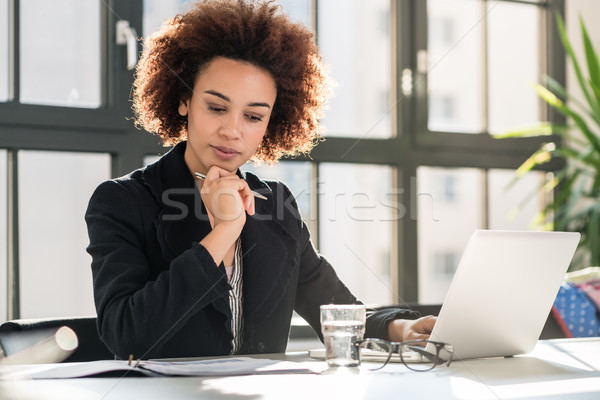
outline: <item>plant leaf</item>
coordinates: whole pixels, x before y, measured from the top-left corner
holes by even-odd
[[[589,83],[592,90],[596,97],[600,99],[600,84],[596,84],[590,80]],[[600,112],[596,112],[596,113],[591,115],[591,116],[598,125],[599,127],[600,125]]]
[[[566,51],[568,56],[572,63],[580,86],[589,104],[593,104],[592,99],[586,85],[586,81],[583,76],[579,63],[568,38],[563,20],[560,13],[556,12],[555,15],[560,36],[561,40]]]
[[[570,126],[558,124],[554,124],[547,122],[541,122],[536,125],[516,128],[502,133],[490,133],[490,136],[495,139],[523,138],[545,136],[557,135],[568,140],[568,143],[584,147],[590,144],[586,141],[582,140],[580,137],[572,135]]]
[[[584,118],[567,106],[556,96],[542,85],[536,84],[535,87],[538,93],[545,101],[564,115],[570,117],[582,132],[586,138],[594,147],[599,154],[600,152],[600,143],[597,136],[591,132],[584,119]]]
[[[491,136],[497,139],[514,138],[521,138],[541,136],[549,136],[555,133],[558,133],[558,126],[555,128],[552,123],[546,122],[541,122],[540,124],[533,126],[517,128],[503,133],[498,134],[492,133]],[[564,126],[561,126],[561,131],[565,131]]]
[[[564,98],[565,99],[569,98],[570,96],[567,91],[566,88],[557,81],[551,77],[546,75],[545,80],[546,84],[550,90],[558,94]],[[577,98],[576,101],[578,101]]]
[[[584,23],[582,18],[580,16],[580,22],[584,46],[586,58],[589,74],[589,80],[593,83],[600,86],[600,65],[597,54],[591,42],[589,37]],[[595,103],[596,107],[592,107],[598,110],[600,107],[600,96],[595,96]]]
[[[543,164],[549,161],[552,157],[551,152],[556,149],[555,143],[545,143],[535,152],[523,162],[516,172],[516,177],[520,178],[536,166]]]
[[[559,214],[557,211],[556,219],[561,221],[560,222],[561,229],[566,229],[571,219],[571,212],[578,204],[583,192],[585,188],[586,178],[589,175],[584,172],[582,178],[578,178],[580,174],[574,174],[571,178],[571,182],[568,188],[564,189],[570,192],[566,198],[564,205],[559,208]],[[575,187],[574,185],[578,180],[578,183]]]
[[[573,174],[569,176],[567,175],[565,170],[563,170],[558,174],[556,182],[560,185],[560,190],[557,192],[552,206],[554,210],[560,210],[563,206],[569,199],[572,193],[571,189],[573,185],[576,181],[581,172],[582,171],[577,171]]]
[[[553,155],[557,155],[571,161],[572,167],[579,165],[580,168],[590,168],[595,169],[596,173],[600,175],[600,161],[597,154],[592,146],[589,145],[583,149],[579,150],[572,149],[567,147],[560,147],[556,149],[553,153]]]
[[[579,128],[590,143],[594,148],[596,152],[600,154],[600,144],[598,140],[598,136],[591,131],[582,117],[568,108],[569,107],[564,107],[565,110],[568,116],[570,116]]]
[[[546,88],[542,85],[536,83],[534,86],[535,90],[537,91],[539,96],[545,101],[552,106],[556,108],[560,107],[564,107],[564,103],[552,92]]]
[[[566,101],[570,104],[574,104],[583,112],[584,112],[600,126],[600,112],[595,112],[587,105],[582,102],[577,98],[567,93],[566,89],[558,82],[552,78],[546,75],[545,79],[548,89],[557,94]],[[594,82],[588,81],[594,94],[598,97],[600,96],[600,87],[595,86]]]

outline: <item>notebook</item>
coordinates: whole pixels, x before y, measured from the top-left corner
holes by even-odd
[[[446,342],[453,345],[454,353],[453,359],[463,359],[502,356],[511,356],[530,352],[536,344],[580,239],[580,233],[563,232],[512,231],[476,230],[469,239],[429,340]],[[427,362],[416,352],[413,357],[407,355],[404,362]],[[311,357],[324,359],[324,348],[309,351]],[[395,354],[390,361],[397,362],[401,359]],[[373,354],[373,361],[381,358]],[[440,354],[444,359],[448,355]]]
[[[501,356],[511,356],[530,352],[536,344],[580,239],[580,233],[566,232],[511,231],[477,230],[470,237],[441,309],[430,339],[450,343],[454,348],[454,359],[462,359]]]

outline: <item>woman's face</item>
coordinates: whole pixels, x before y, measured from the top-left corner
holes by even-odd
[[[253,65],[222,57],[215,57],[199,74],[194,85],[192,97],[185,102],[181,102],[179,108],[180,115],[188,117],[188,142],[184,157],[186,163],[191,172],[206,173],[211,166],[216,165],[233,173],[254,155],[265,134],[277,94],[275,81],[269,72]]]

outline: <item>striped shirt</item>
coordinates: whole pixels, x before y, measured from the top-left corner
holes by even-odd
[[[238,354],[241,348],[243,337],[243,311],[242,307],[243,303],[242,278],[242,264],[241,243],[241,239],[238,238],[234,255],[234,265],[232,266],[226,267],[227,276],[232,289],[229,293],[229,305],[232,313],[231,326],[231,330],[233,335],[231,355]]]

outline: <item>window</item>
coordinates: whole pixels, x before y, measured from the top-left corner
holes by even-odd
[[[429,98],[429,111],[428,128],[433,131],[444,131],[470,133],[483,132],[485,105],[481,98],[485,87],[483,56],[483,48],[484,30],[482,22],[482,2],[469,0],[427,0],[428,28],[427,62],[422,73],[426,73]],[[452,114],[449,116],[444,103],[453,102]],[[450,25],[456,26],[451,38],[446,31]]]
[[[540,140],[494,140],[489,134],[544,119],[549,111],[539,102],[527,82],[538,82],[545,73],[564,82],[564,57],[553,33],[553,11],[563,12],[563,0],[528,1],[442,0],[406,1],[373,0],[279,0],[285,12],[314,31],[324,59],[338,84],[324,121],[326,139],[310,155],[282,161],[274,167],[246,166],[262,177],[283,179],[294,193],[318,249],[327,257],[353,292],[369,305],[441,302],[468,237],[474,229],[527,229],[538,210],[551,199],[537,197],[535,187],[550,179],[554,163],[512,185],[513,170],[540,145]],[[127,48],[114,42],[115,22],[126,19],[143,39],[159,28],[163,20],[189,7],[191,0],[147,0],[132,2],[85,0],[0,0],[0,213],[9,208],[5,198],[18,199],[16,227],[0,219],[0,253],[20,256],[14,265],[0,259],[0,319],[57,315],[57,310],[73,314],[92,313],[89,260],[85,252],[87,236],[81,214],[94,187],[105,178],[124,175],[166,152],[155,136],[142,134],[132,125],[130,95],[133,72],[126,67]],[[77,301],[69,305],[59,296],[41,306],[33,295],[42,278]],[[33,253],[31,239],[50,232],[54,224],[61,227],[52,232],[53,245],[43,245]],[[54,213],[41,213],[35,199],[40,191],[53,203]],[[55,249],[63,248],[73,266],[57,265]],[[8,247],[6,233],[18,233],[16,249]],[[75,277],[78,288],[64,286],[64,276]],[[5,178],[16,167],[17,182]],[[49,176],[42,183],[37,176],[40,170]],[[43,270],[46,263],[55,268]]]
[[[419,303],[442,303],[461,255],[473,230],[480,229],[529,230],[536,216],[549,200],[540,196],[537,189],[546,183],[548,178],[544,172],[531,172],[517,182],[513,182],[515,175],[513,170],[491,169],[487,171],[474,168],[447,168],[419,167],[417,171],[418,226]]]
[[[95,310],[92,298],[91,259],[85,250],[88,240],[84,216],[88,201],[97,185],[110,177],[110,157],[106,154],[78,153],[23,150],[19,152],[19,221],[21,318],[94,315]]]
[[[0,0],[0,102],[6,102],[9,98],[9,21],[9,17],[8,13],[9,9],[9,0]]]
[[[291,19],[303,24],[310,28],[313,26],[312,20],[311,9],[312,0],[277,0],[277,3],[281,5],[284,11],[288,14]]]
[[[322,0],[317,3],[317,39],[325,63],[331,66],[331,73],[338,85],[335,90],[335,96],[323,121],[327,136],[340,136],[364,138],[388,138],[392,136],[392,120],[394,112],[390,98],[386,99],[385,106],[381,107],[380,93],[387,91],[392,87],[391,82],[392,71],[390,35],[389,29],[383,32],[381,20],[390,19],[390,0],[374,0],[367,2],[359,0]],[[390,27],[388,22],[384,27]],[[382,107],[386,112],[381,112]]]
[[[0,214],[6,216],[8,215],[8,206],[7,202],[8,198],[7,187],[7,177],[8,173],[7,168],[7,150],[0,150]],[[0,257],[0,321],[6,320],[7,314],[7,302],[8,298],[7,277],[8,273],[7,262],[7,256]],[[8,242],[7,238],[8,224],[7,218],[0,218],[0,254],[7,255],[8,253]]]
[[[259,166],[249,163],[243,166],[242,170],[252,172],[262,179],[275,179],[284,182],[294,196],[303,219],[311,231],[313,241],[316,241],[316,211],[312,203],[313,188],[315,183],[313,178],[314,172],[313,164],[306,162],[299,162],[281,161],[272,166],[263,165]]]
[[[42,0],[20,0],[20,103],[96,108],[101,105],[100,52],[101,48],[100,33],[100,2],[96,0],[58,0],[50,2]]]
[[[489,229],[508,229],[525,230],[531,228],[536,217],[542,208],[552,201],[551,197],[546,197],[539,192],[539,188],[553,179],[552,174],[541,171],[530,172],[519,180],[515,181],[514,171],[509,170],[491,169],[488,174],[489,224]]]
[[[489,108],[489,132],[498,132],[518,126],[532,125],[541,119],[541,104],[535,91],[531,89],[531,84],[540,82],[542,75],[540,61],[540,38],[538,33],[540,29],[540,12],[538,6],[515,3],[504,3],[496,4],[488,3],[488,40]],[[513,20],[510,28],[506,23],[507,19]],[[507,101],[507,99],[518,99],[518,101]]]
[[[533,124],[541,118],[542,108],[535,91],[530,89],[531,83],[539,82],[545,70],[544,52],[540,52],[540,43],[544,43],[542,20],[542,14],[547,10],[538,4],[532,4],[503,1],[445,0],[427,0],[427,12],[429,17],[427,70],[430,107],[428,125],[430,130],[468,133],[499,132],[521,125]],[[443,108],[447,98],[452,100],[454,108],[452,118],[437,108]]]
[[[473,230],[482,228],[483,207],[482,198],[481,172],[473,168],[460,168],[456,169],[425,167],[419,167],[417,171],[418,241],[419,291],[419,302],[427,304],[442,302],[451,281],[448,277],[448,271],[455,270],[458,264],[458,258],[451,258],[444,255],[451,254],[462,254],[467,241]],[[452,187],[450,193],[448,190],[449,182]]]
[[[441,303],[450,284],[446,272],[457,266],[459,260],[450,254],[461,254],[473,229],[530,229],[535,216],[550,199],[538,197],[537,189],[549,179],[545,172],[532,172],[524,179],[513,185],[514,171],[543,141],[494,140],[491,134],[522,126],[532,125],[545,118],[547,110],[538,99],[530,83],[540,82],[545,72],[560,80],[563,73],[560,59],[546,59],[548,54],[560,52],[561,46],[546,35],[554,22],[553,11],[561,8],[562,2],[548,1],[531,2],[463,0],[430,0],[416,4],[416,14],[422,16],[416,24],[417,55],[411,60],[416,68],[413,132],[415,163],[418,211],[417,228],[418,301],[424,303]],[[404,169],[412,169],[406,163]],[[507,24],[508,19],[516,23]]]
[[[451,281],[457,268],[460,258],[460,254],[455,252],[441,252],[434,255],[434,264],[433,266],[434,278],[442,280],[447,282]]]
[[[88,240],[83,214],[92,191],[101,181],[139,167],[145,153],[159,152],[156,141],[144,140],[127,119],[132,116],[128,97],[133,76],[126,66],[125,48],[111,41],[117,20],[126,19],[135,27],[136,16],[123,2],[108,3],[96,0],[60,0],[53,2],[34,0],[0,0],[0,152],[0,213],[11,212],[10,219],[0,219],[0,253],[4,255],[0,261],[0,320],[30,317],[93,315],[94,311],[91,283],[90,259],[85,250]]]
[[[429,99],[429,112],[432,120],[435,120],[440,126],[444,126],[449,128],[455,126],[459,126],[461,122],[459,118],[457,117],[455,109],[455,101],[452,95],[432,94]]]
[[[184,12],[191,4],[194,0],[170,0],[166,1],[152,0],[144,0],[143,5],[143,38],[147,38],[154,32],[160,28],[163,21],[167,18],[173,17],[179,12]]]
[[[391,188],[393,171],[389,166],[324,163],[319,166],[319,224],[320,250],[334,266],[338,275],[353,293],[366,304],[374,305],[389,304],[399,301],[392,282],[391,261],[393,249],[394,223],[401,213],[396,198],[397,192]]]

